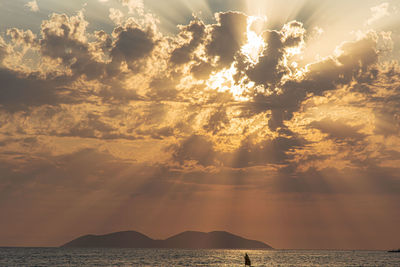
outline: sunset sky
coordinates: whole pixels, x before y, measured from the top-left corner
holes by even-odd
[[[295,0],[68,0],[0,0],[0,246],[57,246],[86,233],[100,234],[133,229],[154,238],[165,238],[186,230],[210,231],[222,230],[265,242],[275,248],[368,249],[400,248],[400,20],[400,1]]]

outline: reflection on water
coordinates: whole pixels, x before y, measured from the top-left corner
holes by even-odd
[[[244,266],[244,262],[243,255],[247,252],[251,258],[253,266],[366,266],[400,266],[400,253],[389,253],[382,251],[331,251],[283,250],[200,250],[148,249],[77,249],[55,248],[0,248],[0,266]]]

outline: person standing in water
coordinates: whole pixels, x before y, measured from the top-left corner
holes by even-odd
[[[247,253],[246,252],[244,257],[245,261],[245,266],[251,266],[251,261]]]

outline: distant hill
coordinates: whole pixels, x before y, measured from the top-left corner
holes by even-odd
[[[122,232],[111,233],[104,235],[85,235],[71,241],[63,245],[62,247],[102,247],[125,248],[132,248],[153,247],[154,243],[154,240],[138,232],[132,231],[126,231]]]
[[[223,231],[215,231],[207,233],[192,231],[186,231],[171,237],[164,240],[156,240],[152,239],[147,236],[135,231],[126,231],[100,235],[85,235],[71,241],[61,246],[63,247],[72,248],[91,248],[89,247],[98,248],[171,248],[194,249],[221,249],[225,248],[240,249],[272,249],[272,247],[262,242],[243,238],[239,236]]]
[[[251,249],[249,248],[258,249],[271,249],[271,247],[266,244],[262,242],[253,240],[249,240],[233,234],[227,232],[221,231],[215,231],[207,233],[191,231],[187,231],[176,235],[164,240],[165,247],[170,248],[204,248],[202,249],[211,248],[220,248]]]

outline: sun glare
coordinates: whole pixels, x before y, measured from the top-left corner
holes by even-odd
[[[245,101],[249,99],[243,95],[244,92],[255,85],[251,82],[244,85],[242,81],[236,82],[235,83],[234,76],[237,71],[233,64],[229,69],[224,69],[216,73],[213,73],[209,78],[206,83],[208,87],[213,90],[217,90],[219,92],[231,92],[235,100],[240,101]]]
[[[262,30],[258,25],[263,25],[266,21],[266,17],[254,16],[249,16],[247,23],[247,43],[241,47],[241,52],[247,56],[250,61],[255,65],[258,61],[259,57],[265,47],[265,43],[261,34]]]
[[[244,82],[244,80],[238,81],[235,82],[234,77],[237,71],[233,63],[230,68],[227,68],[220,71],[212,74],[209,78],[206,83],[208,88],[222,92],[231,92],[235,100],[240,101],[245,101],[249,99],[244,96],[244,92],[255,86],[254,85],[254,82]],[[246,56],[249,61],[253,64],[257,64],[260,56],[266,45],[262,36],[263,26],[266,21],[266,17],[258,16],[249,16],[247,23],[247,43],[241,47],[241,53]]]

